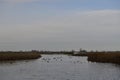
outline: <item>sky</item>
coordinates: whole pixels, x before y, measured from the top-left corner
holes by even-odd
[[[12,51],[25,50],[56,50],[54,51],[61,50],[78,50],[81,48],[88,50],[120,50],[120,0],[0,0],[0,50],[8,50]]]

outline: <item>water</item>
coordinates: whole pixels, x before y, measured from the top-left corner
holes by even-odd
[[[92,63],[87,61],[87,57],[78,57],[63,55],[43,55],[43,57],[37,60],[24,61],[8,62],[0,63],[0,80],[120,80],[120,65],[111,64],[105,63]]]

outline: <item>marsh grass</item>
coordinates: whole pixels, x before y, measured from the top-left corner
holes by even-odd
[[[88,55],[88,61],[97,62],[111,63],[116,63],[120,64],[120,52],[89,52]]]
[[[21,60],[34,59],[40,58],[41,56],[39,52],[34,52],[30,51],[32,52],[0,52],[0,61],[11,60]]]

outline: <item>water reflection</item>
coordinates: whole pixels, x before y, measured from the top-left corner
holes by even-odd
[[[37,60],[31,60],[19,61],[3,63],[0,63],[0,80],[120,80],[120,67],[119,65],[104,63],[92,63],[87,61],[87,57],[78,57],[63,55],[42,55],[43,57]]]

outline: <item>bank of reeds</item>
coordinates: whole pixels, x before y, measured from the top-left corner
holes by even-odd
[[[111,63],[116,63],[120,64],[120,52],[89,52],[88,55],[88,61],[97,62]]]
[[[41,56],[39,52],[27,51],[29,52],[13,52],[10,51],[6,52],[0,52],[0,61],[11,60],[21,60],[34,59],[40,58]]]

